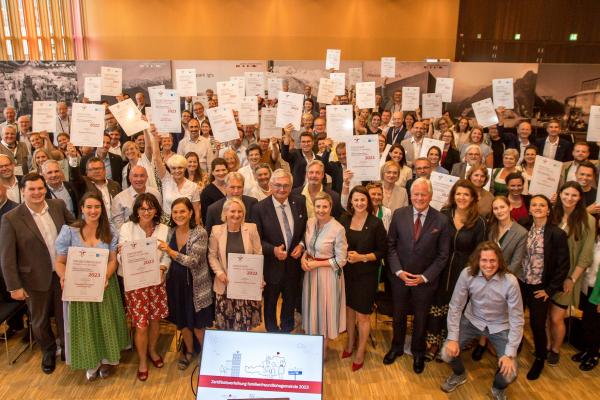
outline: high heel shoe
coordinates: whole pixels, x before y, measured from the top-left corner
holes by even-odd
[[[342,354],[342,359],[348,358],[348,357],[352,356],[353,352],[354,351],[347,352],[344,350]]]
[[[137,374],[137,379],[143,382],[147,380],[148,378],[148,370],[146,371],[139,371],[138,369]]]
[[[364,360],[362,363],[357,363],[353,362],[351,368],[353,372],[355,372],[362,368],[364,364]]]
[[[148,356],[150,359],[155,368],[161,368],[164,366],[164,362],[161,356],[157,357],[159,358],[155,360],[150,356]]]

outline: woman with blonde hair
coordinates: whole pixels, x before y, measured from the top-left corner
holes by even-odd
[[[383,205],[390,209],[392,213],[397,209],[408,205],[408,197],[406,189],[397,183],[400,177],[400,173],[401,169],[399,164],[395,161],[390,160],[384,163],[384,164],[381,168],[381,178],[383,182]]]
[[[497,196],[508,196],[508,188],[506,178],[510,174],[522,171],[517,165],[517,163],[519,156],[519,152],[515,149],[509,148],[504,151],[503,158],[503,168],[495,168],[492,173],[492,192]]]
[[[222,158],[226,161],[227,165],[227,168],[229,172],[237,172],[239,169],[241,165],[240,160],[238,156],[235,151],[231,149],[228,149],[223,152],[223,156]]]
[[[492,208],[492,204],[494,197],[485,187],[489,179],[489,173],[487,168],[483,165],[480,164],[473,167],[471,167],[466,175],[466,179],[470,181],[475,186],[478,196],[478,207],[479,215],[485,218],[491,213]]]

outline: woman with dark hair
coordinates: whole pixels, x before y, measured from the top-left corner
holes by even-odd
[[[64,289],[68,250],[70,246],[109,250],[108,264],[106,269],[105,288],[102,302],[71,301],[67,303],[65,339],[67,362],[74,369],[86,369],[86,378],[90,381],[95,380],[99,374],[103,378],[110,376],[111,367],[119,364],[120,352],[129,346],[129,336],[123,306],[115,273],[117,268],[116,256],[118,239],[117,233],[112,230],[102,198],[96,194],[88,192],[80,199],[81,217],[71,226],[63,226],[55,242],[56,254],[55,268]]]
[[[198,155],[194,152],[188,152],[185,156],[186,160],[188,161],[184,176],[191,181],[197,184],[199,192],[204,189],[207,179],[205,174],[202,170],[200,166],[199,159]]]
[[[430,147],[427,153],[427,157],[431,163],[433,173],[434,172],[436,172],[444,174],[449,174],[449,171],[441,166],[440,165],[441,155],[442,153],[439,147],[435,146],[431,146],[433,147]]]
[[[545,195],[536,195],[531,198],[530,209],[531,218],[530,222],[526,227],[528,231],[526,252],[521,267],[515,274],[519,280],[524,307],[529,308],[530,323],[534,341],[535,353],[535,359],[527,375],[528,380],[537,380],[543,369],[548,352],[547,343],[546,324],[550,300],[552,296],[562,290],[563,283],[569,269],[569,251],[567,243],[567,237],[564,231],[552,223],[552,210],[550,201]]]
[[[381,121],[381,115],[377,112],[373,112],[370,117],[370,120],[368,125],[367,126],[367,134],[376,134],[378,135],[382,133],[382,131],[380,127]]]
[[[483,164],[477,164],[469,169],[469,170],[466,174],[466,179],[470,181],[474,186],[478,195],[478,209],[479,213],[483,218],[487,218],[490,214],[492,210],[492,204],[494,197],[485,187],[489,179],[490,179],[488,169]]]
[[[216,158],[211,162],[210,183],[202,191],[200,195],[202,221],[206,221],[206,214],[209,206],[215,202],[225,198],[225,178],[229,172],[228,170],[226,161],[222,158]]]
[[[172,260],[166,279],[166,285],[169,315],[168,320],[176,325],[181,332],[183,340],[182,350],[178,362],[178,369],[185,370],[194,359],[194,336],[202,347],[205,329],[212,326],[214,316],[213,299],[210,276],[207,261],[208,236],[204,228],[196,224],[193,205],[188,198],[182,197],[174,201],[172,205],[169,236],[166,241],[159,241],[159,249],[167,253]]]
[[[525,147],[522,160],[520,164],[521,169],[525,184],[523,192],[524,194],[528,194],[528,187],[533,175],[533,170],[535,163],[536,157],[538,154],[538,148],[534,145],[529,145]]]
[[[412,128],[414,124],[418,119],[415,113],[413,112],[407,112],[404,116],[403,125],[406,131],[409,133]]]
[[[346,327],[348,339],[342,358],[350,357],[353,352],[356,339],[356,330],[358,327],[358,340],[357,353],[352,365],[352,371],[362,368],[370,329],[370,317],[378,284],[379,268],[387,250],[386,231],[381,221],[373,214],[374,208],[368,190],[363,186],[355,186],[350,193],[347,208],[348,214],[341,215],[340,222],[345,229],[348,246],[347,257],[348,261],[344,270],[346,301]]]
[[[454,135],[454,141],[459,147],[466,143],[469,139],[470,128],[470,124],[469,119],[465,117],[461,117],[458,121],[459,122],[449,129]]]
[[[521,224],[525,223],[529,214],[529,205],[531,196],[523,194],[525,183],[525,179],[521,173],[515,172],[517,173],[512,173],[506,176],[505,180],[508,191],[508,195],[507,197],[510,204],[510,211],[512,219]]]
[[[201,121],[200,126],[200,132],[201,136],[202,136],[210,141],[211,149],[215,155],[218,153],[218,143],[215,139],[213,135],[212,128],[208,119],[209,118],[205,118]]]
[[[450,230],[452,237],[449,262],[447,267],[441,273],[439,277],[439,283],[435,298],[429,313],[427,338],[428,350],[425,358],[431,360],[435,358],[447,335],[446,320],[448,308],[457,279],[467,263],[470,255],[474,251],[478,244],[486,240],[486,224],[483,218],[478,215],[478,197],[476,189],[472,183],[464,178],[455,183],[450,192],[447,205],[440,211],[448,217],[450,223]]]
[[[549,345],[548,362],[551,366],[557,364],[559,360],[559,351],[564,339],[566,332],[564,320],[568,315],[568,309],[572,306],[578,307],[581,289],[582,278],[585,270],[592,264],[595,234],[595,220],[586,210],[583,191],[579,183],[569,181],[562,185],[558,195],[559,199],[553,209],[554,217],[552,221],[567,233],[570,264],[570,268],[562,286],[562,291],[553,294],[549,317],[550,321],[549,328],[551,341]]]
[[[366,189],[368,190],[369,196],[373,205],[373,215],[377,216],[377,218],[381,220],[387,233],[391,222],[392,214],[391,210],[383,205],[383,184],[379,181],[375,182],[371,182],[367,184]]]
[[[307,114],[305,113],[311,114],[316,119],[319,115],[318,111],[315,107],[313,100],[310,98],[306,98],[304,101],[304,107],[303,114]]]
[[[134,341],[139,359],[139,364],[137,376],[140,381],[146,381],[148,377],[147,357],[149,356],[151,361],[156,368],[162,368],[164,364],[162,357],[157,353],[156,346],[159,335],[159,321],[168,316],[167,294],[165,284],[165,275],[171,262],[169,257],[164,251],[157,250],[157,258],[160,264],[161,284],[125,291],[125,299],[128,315],[135,330]],[[160,223],[162,208],[157,198],[149,193],[142,193],[137,196],[134,203],[132,213],[129,217],[130,221],[122,225],[119,234],[119,256],[123,245],[133,241],[151,239],[166,241],[169,229],[166,225]],[[120,259],[119,275],[123,275],[121,270],[125,267]]]
[[[390,146],[386,160],[387,161],[393,161],[397,162],[400,168],[398,181],[395,183],[405,188],[406,182],[412,178],[412,170],[407,164],[405,149],[402,145],[396,143]]]
[[[453,132],[446,131],[441,134],[440,138],[444,143],[444,147],[442,153],[440,164],[442,167],[451,172],[454,164],[461,162],[460,154],[455,144]]]

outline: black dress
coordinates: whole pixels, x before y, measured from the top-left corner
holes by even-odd
[[[376,216],[369,214],[365,222],[361,231],[357,231],[350,229],[352,216],[345,214],[340,219],[340,223],[344,226],[348,245],[348,251],[355,251],[362,254],[374,253],[376,257],[375,261],[352,263],[347,263],[343,269],[345,282],[346,304],[351,309],[363,314],[371,314],[378,283],[379,268],[387,250],[386,236],[386,232],[382,222]]]
[[[485,220],[480,216],[473,226],[468,228],[464,226],[458,231],[454,223],[454,209],[447,208],[442,210],[442,213],[446,215],[451,223],[450,228],[451,237],[452,237],[449,262],[447,267],[442,271],[439,277],[438,287],[434,301],[430,308],[427,331],[427,343],[441,345],[447,334],[446,320],[450,301],[458,278],[463,269],[467,266],[469,258],[477,246],[487,238]]]
[[[210,183],[203,189],[200,196],[201,208],[202,221],[205,225],[206,221],[206,214],[209,206],[215,202],[220,200],[224,198],[225,196],[218,188],[214,183]]]

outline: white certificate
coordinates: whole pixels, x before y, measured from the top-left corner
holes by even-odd
[[[165,133],[181,131],[181,118],[180,99],[177,91],[171,89],[155,90],[152,106],[152,120],[158,132]]]
[[[94,302],[102,302],[105,288],[106,275],[109,253],[109,249],[102,249],[78,247],[73,246],[68,248],[64,287],[62,293],[62,301],[69,301]]]
[[[352,105],[326,105],[326,112],[327,137],[338,142],[348,142],[353,136],[354,128],[352,110]]]
[[[276,78],[270,77],[267,81],[267,88],[268,98],[271,99],[277,99],[277,98],[279,91],[283,91],[283,79],[281,78]]]
[[[237,83],[238,87],[238,94],[240,98],[240,99],[246,96],[246,90],[245,77],[243,76],[232,76],[231,78],[230,76],[230,81],[233,81]]]
[[[340,68],[341,50],[339,49],[327,49],[326,58],[326,64],[325,69],[328,70],[339,70]]]
[[[356,84],[356,104],[359,109],[375,108],[375,82],[361,82]]]
[[[440,149],[440,152],[443,152],[444,147],[445,143],[441,140],[434,139],[430,138],[423,138],[423,140],[419,157],[427,157],[427,153],[431,147],[436,146]],[[441,153],[440,156],[441,158]]]
[[[335,96],[335,86],[334,82],[330,79],[324,78],[320,78],[317,96],[317,102],[323,104],[331,104]]]
[[[334,83],[334,90],[336,95],[344,95],[345,93],[345,73],[330,73],[330,78]]]
[[[209,120],[213,133],[215,139],[222,143],[241,138],[240,137],[237,129],[237,125],[231,108],[220,106],[207,109],[206,114]]]
[[[142,119],[142,114],[131,98],[130,98],[108,107],[109,109],[119,124],[128,136],[131,136],[149,127],[148,123]]]
[[[257,96],[263,98],[265,97],[265,76],[264,72],[244,72],[245,79],[246,91],[246,96]]]
[[[435,91],[436,94],[442,94],[442,102],[452,102],[453,86],[454,82],[454,78],[444,78],[438,77],[440,78],[436,78],[436,82]]]
[[[151,86],[147,88],[149,95],[150,100],[150,104],[153,104],[154,100],[153,100],[156,95],[155,92],[156,94],[159,90],[163,90],[166,89],[165,85],[159,85],[155,86]]]
[[[229,253],[227,259],[227,275],[228,279],[227,290],[227,298],[232,299],[261,301],[262,297],[263,267],[264,259],[263,255],[247,254]]]
[[[550,198],[557,192],[562,170],[562,162],[558,161],[538,155],[536,157],[532,177],[529,186],[529,194],[531,195],[542,194]]]
[[[289,92],[279,92],[278,97],[278,104],[276,118],[276,127],[280,128],[284,128],[291,123],[296,131],[301,129],[301,119],[303,108],[303,95]]]
[[[56,130],[56,126],[57,110],[56,112],[57,102],[55,101],[34,101],[33,104],[32,119],[33,117],[32,126],[32,131],[35,132],[47,131],[48,132],[53,132]]]
[[[395,76],[396,57],[382,57],[381,60],[381,70],[380,74],[382,78],[387,78],[385,77],[394,78]]]
[[[596,105],[591,105],[590,110],[588,126],[587,135],[587,141],[600,141],[600,106]]]
[[[197,92],[196,69],[192,68],[190,69],[176,69],[176,86],[177,92],[180,97],[196,96]]]
[[[439,211],[442,207],[448,203],[448,198],[451,190],[454,185],[460,178],[448,174],[444,174],[436,172],[432,172],[430,178],[431,183],[433,191],[432,198],[430,205],[435,209]]]
[[[509,109],[514,109],[514,99],[513,78],[506,78],[504,79],[493,79],[493,101],[495,108],[502,107]]]
[[[360,135],[354,136],[346,143],[348,169],[353,172],[353,181],[379,181],[381,177],[380,174],[380,163],[378,139],[377,135]]]
[[[486,127],[498,124],[499,121],[492,101],[489,97],[485,99],[471,104],[478,124],[482,126],[482,127]]]
[[[240,124],[245,125],[251,125],[258,124],[259,120],[258,111],[258,105],[257,96],[246,96],[241,99],[240,108],[238,113],[238,117]]]
[[[434,118],[438,118],[442,116],[442,95],[435,93],[423,93],[422,96],[422,119]]]
[[[117,68],[107,67],[101,66],[101,94],[108,96],[116,96],[122,93],[122,68]]]
[[[72,108],[70,134],[70,141],[76,146],[102,147],[103,143],[105,109],[103,105],[84,103],[73,103]]]
[[[387,157],[391,148],[391,146],[390,144],[386,144],[384,150],[381,154],[380,159],[380,168],[385,164],[386,160]]]
[[[121,250],[121,262],[123,270],[124,287],[125,291],[129,291],[157,285],[161,283],[160,262],[159,257],[160,253],[157,250],[157,241],[153,238],[147,238],[123,243]]]
[[[362,77],[363,73],[361,67],[357,67],[359,68],[349,68],[348,71],[348,75],[349,87],[351,88],[358,83],[362,82],[363,78]]]
[[[282,132],[281,128],[276,127],[276,122],[277,108],[262,108],[260,112],[260,127],[259,136],[261,139],[265,139],[274,137],[279,138],[282,136]]]
[[[217,82],[217,86],[218,105],[221,107],[230,108],[228,109],[238,110],[241,99],[239,95],[239,88],[237,82],[233,81],[223,81]]]
[[[414,111],[419,107],[420,87],[402,87],[402,111]]]
[[[89,101],[93,102],[101,100],[101,93],[102,77],[91,76],[89,77],[85,77],[84,82],[84,95]]]

